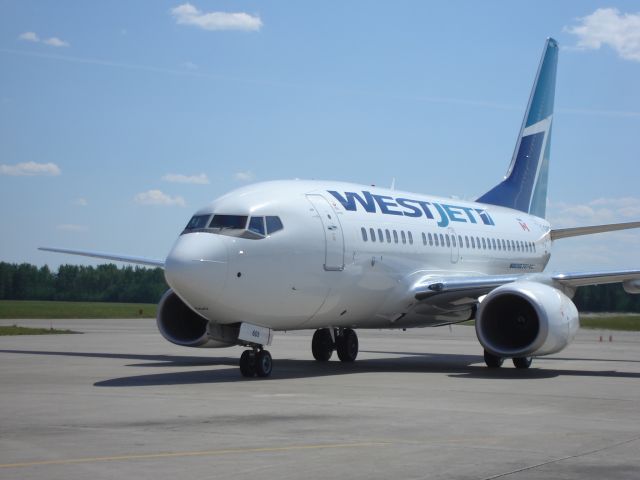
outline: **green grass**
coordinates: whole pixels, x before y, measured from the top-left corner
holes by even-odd
[[[640,331],[640,315],[636,314],[589,314],[580,316],[580,324],[582,328],[593,329],[599,329],[625,331]]]
[[[99,302],[65,302],[43,301],[24,301],[2,300],[0,304],[0,319],[54,319],[77,318],[156,318],[156,304],[115,303]]]
[[[640,331],[640,314],[596,314],[592,313],[584,314],[584,313],[580,315],[580,324],[581,328],[590,329],[597,329],[623,331]],[[462,325],[474,326],[476,322],[472,321],[463,322]]]
[[[75,334],[81,332],[77,332],[69,330],[64,330],[49,328],[37,328],[23,327],[15,325],[11,326],[0,326],[0,336],[23,335],[38,335],[61,334]]]

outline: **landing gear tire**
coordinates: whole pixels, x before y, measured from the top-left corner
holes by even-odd
[[[273,364],[272,358],[269,352],[265,350],[262,350],[257,353],[256,358],[256,368],[255,370],[258,377],[267,377],[271,375]]]
[[[336,336],[336,348],[339,359],[343,362],[354,362],[358,354],[359,342],[355,331],[349,328],[343,330],[342,335]]]
[[[484,353],[484,360],[487,367],[492,368],[499,368],[503,365],[504,359],[504,358],[495,355],[490,353],[485,350]]]
[[[514,366],[518,369],[529,369],[532,363],[532,357],[519,357],[517,358],[513,358],[513,362]]]
[[[256,353],[252,350],[244,350],[240,358],[239,364],[241,373],[244,377],[252,377],[256,375]]]
[[[334,343],[329,329],[323,328],[315,331],[312,340],[312,354],[317,361],[324,362],[328,361],[331,357],[334,349]]]

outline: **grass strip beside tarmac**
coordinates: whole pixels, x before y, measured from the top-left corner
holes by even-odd
[[[157,308],[155,304],[116,303],[106,302],[68,302],[46,301],[26,301],[0,300],[0,319],[55,319],[84,318],[89,319],[96,318],[100,319],[113,318],[155,318]]]
[[[48,328],[34,328],[17,326],[16,324],[11,326],[0,326],[0,336],[28,335],[39,335],[62,334],[72,334],[81,333],[76,331]]]

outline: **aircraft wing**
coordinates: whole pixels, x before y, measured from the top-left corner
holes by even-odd
[[[164,261],[160,260],[134,256],[122,255],[100,252],[57,248],[45,247],[39,247],[38,250],[60,253],[98,258],[110,260],[144,265],[162,268],[164,268]]]
[[[582,286],[612,283],[633,282],[631,288],[640,289],[640,270],[616,270],[614,271],[559,273],[548,274],[540,273],[513,275],[492,275],[471,277],[457,276],[429,277],[426,281],[421,281],[414,285],[413,291],[415,298],[419,301],[424,301],[436,297],[446,297],[448,303],[457,298],[464,299],[477,298],[502,285],[520,280],[527,280],[542,283],[556,287],[565,287],[574,288]]]

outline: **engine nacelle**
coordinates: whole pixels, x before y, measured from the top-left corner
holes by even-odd
[[[158,305],[157,320],[158,329],[164,338],[170,342],[181,346],[218,348],[236,345],[239,332],[239,326],[229,325],[221,325],[212,323],[195,312],[178,297],[173,290],[169,289],[163,296]]]
[[[522,357],[548,355],[560,351],[572,341],[579,328],[579,317],[577,309],[571,300],[560,290],[544,284],[527,281],[505,284],[491,291],[481,303],[476,318],[476,333],[481,344],[488,352],[501,357]]]

